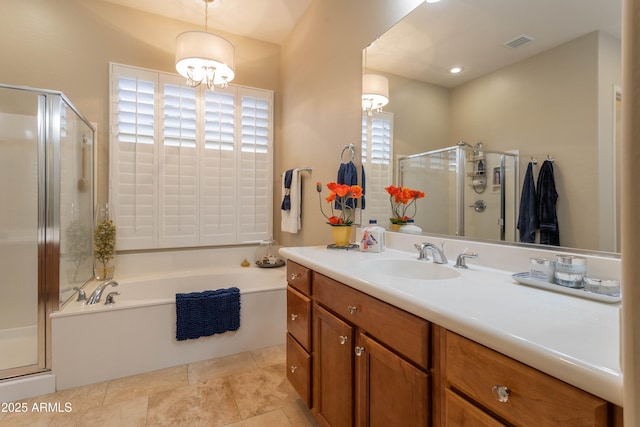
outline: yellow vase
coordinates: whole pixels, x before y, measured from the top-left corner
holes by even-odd
[[[350,245],[351,229],[353,227],[349,226],[331,226],[332,231],[334,240],[336,246],[342,247]]]

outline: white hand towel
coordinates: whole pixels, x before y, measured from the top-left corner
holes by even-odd
[[[300,230],[301,226],[300,214],[301,214],[300,204],[301,198],[301,187],[299,177],[300,169],[294,169],[292,175],[290,190],[290,210],[281,210],[281,231],[295,234]],[[282,186],[282,193],[283,195],[285,190],[284,183],[284,175],[283,173]]]

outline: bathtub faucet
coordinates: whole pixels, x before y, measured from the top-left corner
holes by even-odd
[[[96,288],[88,299],[87,304],[91,305],[100,302],[100,299],[103,292],[106,287],[110,285],[116,287],[114,286],[118,286],[118,282],[114,280],[108,280],[103,282]]]

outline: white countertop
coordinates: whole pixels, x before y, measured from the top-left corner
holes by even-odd
[[[461,274],[457,278],[442,280],[425,280],[401,279],[388,275],[372,273],[359,265],[359,261],[389,259],[415,259],[417,254],[390,249],[380,253],[370,253],[353,250],[330,250],[324,246],[283,248],[279,252],[285,257],[345,284],[446,328],[586,391],[622,407],[622,376],[620,366],[620,304],[611,304],[593,301],[521,285],[514,281],[511,275],[520,271],[504,271],[473,265],[473,260],[468,260],[469,270],[456,270]],[[451,259],[447,267],[453,269]]]

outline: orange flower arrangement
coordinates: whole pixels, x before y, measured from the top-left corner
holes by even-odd
[[[324,199],[331,205],[331,216],[327,216],[324,212],[322,206],[321,194],[323,187],[321,182],[316,182],[316,189],[319,196],[321,213],[327,218],[329,224],[335,226],[345,226],[353,224],[352,214],[354,210],[353,203],[347,203],[351,199],[357,199],[363,196],[362,188],[357,185],[338,184],[334,182],[327,183],[327,187],[330,192],[329,196]],[[337,217],[334,210],[334,201],[337,209],[341,211]]]
[[[389,186],[384,189],[390,194],[390,199],[389,197],[393,217],[389,221],[394,224],[405,224],[410,219],[414,217],[417,211],[416,200],[425,196],[424,192],[404,187]],[[409,216],[408,212],[411,207],[413,207],[413,214]]]

